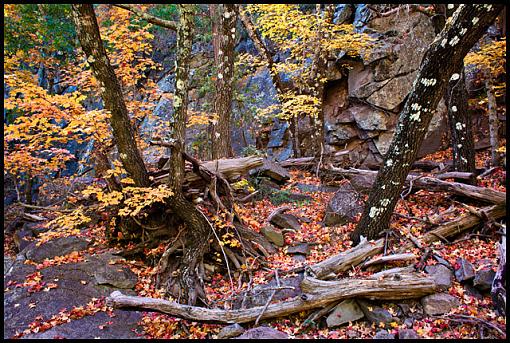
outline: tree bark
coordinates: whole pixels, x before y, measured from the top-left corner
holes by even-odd
[[[485,84],[487,92],[488,104],[489,127],[489,131],[491,148],[491,162],[492,166],[500,166],[500,157],[498,152],[496,151],[499,147],[499,120],[497,116],[497,105],[495,96],[492,88],[493,86],[492,78],[489,71],[485,73],[486,79]]]
[[[474,173],[476,172],[475,157],[474,140],[470,113],[468,111],[467,100],[467,92],[465,82],[465,77],[464,66],[459,73],[454,73],[448,84],[446,95],[446,103],[448,110],[448,121],[452,147],[453,159],[453,169],[457,171]],[[475,179],[474,177],[467,181],[470,184],[475,184]]]
[[[425,54],[416,79],[399,118],[395,135],[379,172],[360,221],[351,236],[354,244],[359,243],[361,235],[371,239],[377,238],[381,233],[389,228],[389,223],[402,188],[420,147],[431,119],[441,97],[446,89],[448,81],[455,72],[461,69],[464,57],[470,49],[480,38],[502,9],[504,5],[483,5],[460,5],[441,33],[438,35]],[[473,22],[473,17],[480,20]]]
[[[101,87],[102,95],[107,110],[111,113],[110,122],[119,152],[120,158],[126,171],[134,181],[136,186],[144,187],[149,186],[150,182],[147,171],[140,152],[137,146],[134,132],[123,97],[121,86],[110,63],[101,39],[99,29],[92,4],[73,4],[72,7],[73,18],[81,46],[87,57],[87,61],[91,66],[94,76],[98,80]]]
[[[224,158],[233,156],[231,140],[231,119],[234,70],[234,53],[236,32],[237,14],[237,10],[235,4],[218,4],[219,13],[215,16],[219,22],[219,35],[215,38],[218,45],[218,54],[215,60],[217,68],[216,83],[216,91],[214,104],[215,112],[218,116],[217,122],[212,122],[212,159]]]

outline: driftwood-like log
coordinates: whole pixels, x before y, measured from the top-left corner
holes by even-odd
[[[421,243],[429,244],[442,238],[446,238],[463,232],[483,222],[483,219],[472,213],[468,213],[455,220],[449,222],[438,226],[437,228],[428,232],[421,237]],[[500,204],[480,209],[489,220],[496,220],[505,216],[506,216],[506,208],[504,204]],[[414,246],[414,243],[408,243],[400,250],[404,250]]]
[[[287,301],[269,305],[259,319],[266,319],[285,316],[295,313],[325,306],[332,302],[350,298],[359,297],[372,299],[395,300],[418,298],[436,292],[437,286],[433,278],[429,276],[425,276],[414,274],[395,274],[387,275],[381,279],[345,279],[337,281],[323,281],[307,277],[303,281],[301,285],[304,293]],[[246,323],[255,321],[264,309],[264,305],[247,309],[231,310],[211,309],[179,304],[175,302],[160,299],[123,295],[120,291],[115,291],[107,299],[107,304],[116,308],[130,308],[161,312],[182,318],[195,321],[221,323]]]
[[[315,157],[302,157],[300,158],[294,158],[285,160],[279,163],[282,167],[287,167],[285,168],[294,167],[307,167],[315,165]]]
[[[413,260],[417,258],[417,256],[411,253],[404,253],[400,254],[396,254],[384,256],[381,256],[370,260],[364,263],[363,263],[361,267],[364,268],[375,265],[379,264],[392,262],[399,261],[408,261]]]
[[[205,161],[201,163],[201,167],[208,170],[212,173],[219,173],[229,181],[231,181],[250,170],[262,166],[263,162],[262,157],[252,156],[232,159],[222,159],[210,161]],[[201,180],[203,178],[191,170],[187,169],[184,182],[190,184]],[[160,171],[153,181],[155,183],[165,180],[168,176],[168,170],[163,169],[164,174]]]
[[[506,203],[506,193],[483,187],[478,187],[456,182],[449,182],[431,177],[423,177],[415,175],[409,175],[407,179],[404,187],[409,187],[412,181],[412,187],[415,189],[424,189],[430,191],[449,192],[454,194],[471,198],[477,200],[495,204],[502,204]],[[323,175],[333,179],[337,178],[338,179],[346,178],[350,179],[356,177],[363,177],[367,185],[363,188],[370,189],[375,181],[377,175],[377,171],[357,169],[349,169],[336,168],[328,170],[322,170]]]
[[[332,273],[336,273],[343,272],[352,268],[352,266],[356,266],[367,258],[383,251],[384,245],[384,239],[380,239],[376,241],[372,242],[364,240],[354,248],[348,250],[333,256],[321,262],[307,267],[306,270],[313,276],[319,279],[321,279]]]

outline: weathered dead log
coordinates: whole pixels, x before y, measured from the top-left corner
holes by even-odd
[[[259,167],[263,165],[263,161],[262,157],[252,156],[247,157],[230,159],[222,159],[202,162],[201,165],[203,168],[208,170],[212,173],[219,173],[229,181],[231,181],[250,170]],[[191,184],[202,179],[202,177],[194,172],[189,168],[186,172],[184,183]],[[154,177],[153,183],[158,183],[168,177],[168,172],[164,167],[163,171],[160,171],[156,177]]]
[[[496,204],[506,204],[506,193],[483,187],[478,187],[456,182],[449,182],[431,177],[422,177],[414,175],[409,175],[406,180],[405,187],[409,187],[412,182],[413,189],[424,189],[430,191],[447,192],[485,202]],[[327,170],[323,170],[322,175],[331,179],[341,179],[346,178],[350,179],[357,178],[363,178],[363,182],[367,183],[366,187],[359,188],[361,190],[366,189],[370,189],[377,175],[377,171],[357,169],[350,169],[335,168]]]
[[[499,314],[505,316],[506,314],[506,226],[503,227],[502,238],[501,243],[499,243],[499,262],[497,271],[495,277],[493,281],[491,292],[492,299],[496,309]]]
[[[385,263],[400,261],[408,261],[413,260],[417,258],[417,256],[411,253],[404,253],[402,254],[396,254],[384,256],[379,256],[381,257],[374,258],[362,264],[361,267],[364,268],[375,265]]]
[[[303,157],[299,158],[296,158],[288,159],[279,163],[281,166],[286,168],[293,167],[309,167],[315,165],[315,157]]]
[[[303,281],[301,285],[304,293],[290,300],[270,305],[264,310],[264,306],[259,306],[247,309],[231,310],[212,309],[178,304],[178,303],[160,299],[124,295],[118,291],[113,292],[107,299],[107,304],[116,308],[124,308],[141,309],[166,313],[178,317],[195,321],[221,323],[245,323],[255,321],[263,311],[261,319],[266,319],[285,316],[295,313],[325,306],[333,302],[349,298],[359,297],[372,299],[395,300],[418,298],[436,292],[437,286],[433,277],[414,274],[393,274],[387,275],[381,279],[345,279],[337,281],[323,281],[307,277]]]
[[[471,180],[475,176],[474,173],[466,172],[447,172],[443,173],[434,175],[435,178],[442,180],[450,178],[467,180]]]
[[[465,231],[483,222],[483,219],[472,213],[468,213],[455,220],[446,223],[439,226],[433,230],[428,232],[421,237],[421,243],[429,244],[439,239],[449,237]],[[506,209],[505,204],[500,204],[480,209],[479,211],[484,213],[484,216],[490,220],[496,220],[505,216],[506,216]],[[414,246],[413,243],[409,243],[401,248],[402,251]]]
[[[313,276],[319,279],[322,279],[332,273],[339,273],[348,270],[357,265],[369,257],[381,252],[384,247],[384,239],[380,239],[374,242],[363,241],[355,247],[331,257],[321,262],[307,267],[306,270]]]

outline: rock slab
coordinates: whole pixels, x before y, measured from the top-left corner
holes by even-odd
[[[436,315],[443,314],[448,312],[452,309],[460,305],[460,301],[455,297],[451,295],[444,293],[439,293],[426,296],[421,299],[422,305],[425,313],[429,315]]]
[[[329,328],[339,326],[346,323],[355,321],[364,317],[364,314],[357,303],[355,299],[347,299],[338,304],[330,315],[326,318],[327,325]]]
[[[451,286],[453,279],[453,272],[447,267],[441,264],[435,264],[437,265],[426,266],[425,271],[433,277],[436,283],[442,291],[446,290]]]
[[[244,332],[241,336],[236,337],[235,339],[289,339],[288,335],[285,333],[269,327],[257,327],[248,330]]]

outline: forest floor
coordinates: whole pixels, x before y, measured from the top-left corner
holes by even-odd
[[[312,201],[284,203],[291,208],[286,212],[308,219],[297,232],[285,232],[285,244],[262,264],[252,258],[249,265],[242,265],[243,270],[252,274],[252,285],[245,281],[239,282],[240,272],[229,274],[224,269],[214,274],[206,286],[207,302],[217,308],[232,309],[234,296],[249,287],[268,282],[269,276],[276,269],[283,271],[318,262],[352,247],[349,235],[355,227],[356,222],[330,227],[321,225],[327,204],[334,193],[318,192],[302,192],[295,186],[298,182],[302,184],[319,185],[320,180],[308,172],[293,170],[291,180],[281,189],[312,196]],[[286,333],[291,338],[372,338],[381,327],[396,335],[400,330],[412,328],[422,338],[506,338],[506,318],[496,315],[489,292],[481,293],[453,279],[452,285],[446,292],[460,300],[460,305],[452,309],[447,316],[429,316],[422,314],[414,317],[412,322],[400,320],[388,323],[371,323],[365,320],[360,320],[329,329],[324,320],[310,326],[303,325],[305,320],[312,311],[303,312],[277,319],[264,320],[259,323]],[[395,252],[407,242],[404,237],[408,232],[418,238],[431,227],[425,222],[434,219],[445,223],[468,211],[446,193],[432,192],[421,190],[408,196],[397,204],[396,211],[408,217],[393,216],[392,227],[396,231],[395,239],[388,246],[388,254]],[[494,228],[482,230],[472,230],[448,242],[438,241],[433,244],[434,251],[456,268],[457,259],[461,257],[472,263],[476,271],[485,268],[496,270],[498,255],[497,243],[501,237]],[[194,322],[155,312],[143,312],[139,327],[133,330],[140,338],[215,338],[224,325]],[[84,316],[111,311],[105,304],[103,299],[99,298],[70,310],[38,317],[24,330],[19,330],[17,338],[44,331]],[[83,256],[105,251],[118,252],[120,247],[107,247],[103,229],[99,227],[90,227],[77,234],[92,240],[92,248],[51,259],[38,266],[38,270],[57,264],[70,264],[83,261]],[[155,288],[156,267],[149,267],[138,260],[125,260],[119,263],[128,267],[138,278],[134,290],[139,296],[162,297],[162,292]],[[268,198],[236,206],[237,211],[253,230],[260,231],[270,213],[279,206],[272,204]],[[506,192],[506,171],[500,168],[486,177],[477,181],[478,185]],[[40,281],[31,273],[24,282],[7,284],[4,294],[14,287],[26,289],[32,287],[32,292],[47,291],[60,286],[56,283],[47,283],[35,288]],[[288,252],[288,246],[307,242],[310,254],[298,261]],[[386,301],[380,305],[396,317],[401,317],[402,311],[397,302]],[[354,278],[370,275],[370,271],[356,267],[340,276]],[[7,236],[4,242],[4,255],[16,256],[12,237]],[[443,161],[451,157],[448,150],[426,157],[430,160]],[[477,167],[483,167],[489,157],[487,152],[479,152],[477,156]],[[417,264],[424,253],[417,248],[410,248],[408,252],[414,253],[418,258],[405,264]],[[146,256],[162,254],[164,244],[157,248],[146,252]],[[108,322],[97,326],[97,338],[108,328]],[[424,261],[426,265],[436,264],[437,260],[430,257]],[[408,311],[415,312],[419,303],[411,303]],[[458,321],[456,315],[463,315],[472,320]],[[216,264],[223,265],[222,257],[218,254]],[[290,273],[280,278],[291,277]]]

